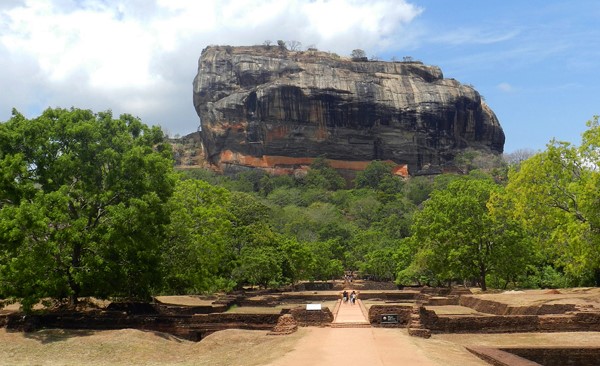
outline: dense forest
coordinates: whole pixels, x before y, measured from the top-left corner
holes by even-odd
[[[526,288],[600,285],[600,125],[597,117],[590,121],[579,146],[552,140],[544,151],[507,162],[501,158],[468,151],[455,158],[463,173],[401,179],[386,162],[374,161],[350,183],[329,166],[325,157],[316,159],[304,177],[271,176],[253,169],[229,178],[206,170],[174,170],[173,152],[162,131],[128,114],[115,117],[110,113],[73,109],[47,109],[38,118],[28,119],[14,109],[12,119],[0,125],[0,298],[20,302],[26,311],[43,299],[69,300],[73,305],[79,297],[146,299],[155,294],[192,294],[231,290],[245,286],[278,287],[304,280],[326,280],[340,278],[346,270],[359,271],[362,277],[405,284],[447,285],[457,283],[486,288]]]

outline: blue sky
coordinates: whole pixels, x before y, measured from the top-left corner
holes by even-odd
[[[407,49],[413,57],[441,67],[445,75],[475,86],[498,116],[507,137],[505,151],[510,152],[520,148],[543,149],[552,138],[579,143],[581,134],[586,128],[585,122],[600,113],[600,2],[596,1],[446,1],[414,1],[425,10],[409,25],[428,34]]]
[[[126,112],[136,115],[149,124],[159,124],[171,135],[183,135],[197,130],[199,122],[192,105],[192,84],[201,50],[209,44],[250,45],[269,40],[294,40],[343,55],[358,47],[383,60],[408,56],[440,67],[446,76],[474,86],[496,113],[506,133],[506,153],[521,149],[541,150],[553,138],[578,143],[587,121],[600,112],[600,2],[591,0],[562,1],[542,0],[516,1],[430,0],[56,0],[1,0],[0,5],[0,81],[3,91],[0,101],[0,121],[8,120],[13,106],[30,118],[50,106],[90,108],[96,111],[112,109],[115,114]]]

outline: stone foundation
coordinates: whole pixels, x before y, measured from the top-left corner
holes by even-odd
[[[600,364],[600,348],[596,347],[559,347],[561,348],[547,347],[523,348],[517,347],[514,348],[499,348],[501,350],[535,362],[541,365],[548,366],[563,366],[567,365],[588,366],[594,366]]]
[[[198,341],[213,332],[226,329],[271,330],[276,324],[280,314],[239,314],[227,313],[223,314],[173,315],[129,315],[123,312],[111,311],[98,311],[81,313],[77,312],[28,315],[16,314],[6,316],[5,321],[7,329],[28,332],[46,328],[108,330],[131,328],[135,329],[157,331],[167,333],[190,340]]]
[[[535,315],[558,314],[575,311],[578,308],[573,304],[544,304],[536,306],[527,306],[517,307],[494,301],[479,298],[472,296],[461,296],[459,302],[460,305],[469,307],[479,312],[484,313],[498,315]]]
[[[299,326],[324,326],[328,325],[333,322],[334,316],[330,309],[326,307],[320,310],[307,310],[301,307],[290,309],[290,313],[294,318],[297,322]]]
[[[369,323],[373,326],[382,327],[405,328],[409,323],[412,306],[396,305],[372,305],[368,311],[368,315]],[[390,314],[397,315],[398,323],[392,323],[390,324],[382,323],[382,316]]]
[[[511,347],[496,348],[481,347],[470,346],[466,348],[472,353],[492,365],[499,366],[565,366],[569,365],[586,366],[597,366],[600,359],[600,348],[596,347]]]
[[[270,335],[285,335],[290,334],[297,331],[298,325],[296,321],[292,315],[288,314],[283,314],[285,315],[280,316],[278,320],[277,325],[273,328],[271,332],[267,333]]]
[[[491,315],[487,316],[477,315],[436,315],[434,311],[421,308],[421,321],[424,327],[436,333],[504,333],[527,332],[554,332],[577,331],[600,331],[600,313],[596,312],[582,312],[570,314],[548,315],[513,315],[497,316]]]

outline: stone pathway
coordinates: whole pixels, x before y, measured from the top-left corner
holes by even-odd
[[[334,321],[332,324],[333,327],[360,327],[365,326],[370,327],[370,325],[363,313],[361,307],[363,306],[360,300],[357,300],[356,304],[351,304],[349,300],[346,304],[342,302],[339,306],[339,308]]]
[[[428,359],[422,350],[413,344],[405,329],[365,328],[358,328],[311,327],[302,329],[308,333],[298,341],[294,350],[267,366],[304,366],[349,364],[356,365],[382,366],[395,365],[428,366],[438,365]]]
[[[358,300],[353,306],[350,302],[340,304],[334,321],[330,327],[309,327],[304,329],[308,334],[299,340],[294,350],[267,366],[304,366],[348,364],[358,365],[381,366],[393,365],[430,366],[437,365],[427,358],[421,349],[412,343],[405,329],[394,329],[372,328],[365,317],[361,307],[362,303]]]

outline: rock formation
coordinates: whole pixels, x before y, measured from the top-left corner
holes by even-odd
[[[371,160],[387,160],[396,163],[400,174],[416,174],[425,167],[443,168],[461,151],[468,148],[485,152],[502,153],[504,143],[504,133],[496,117],[476,90],[453,79],[444,79],[440,68],[416,62],[353,61],[330,53],[317,51],[293,52],[274,46],[231,47],[227,46],[210,46],[203,50],[199,61],[198,74],[194,80],[194,105],[201,121],[201,134],[205,157],[210,163],[222,169],[233,166],[259,167],[276,173],[305,167],[316,157],[325,156],[333,167],[343,170],[362,170]]]

